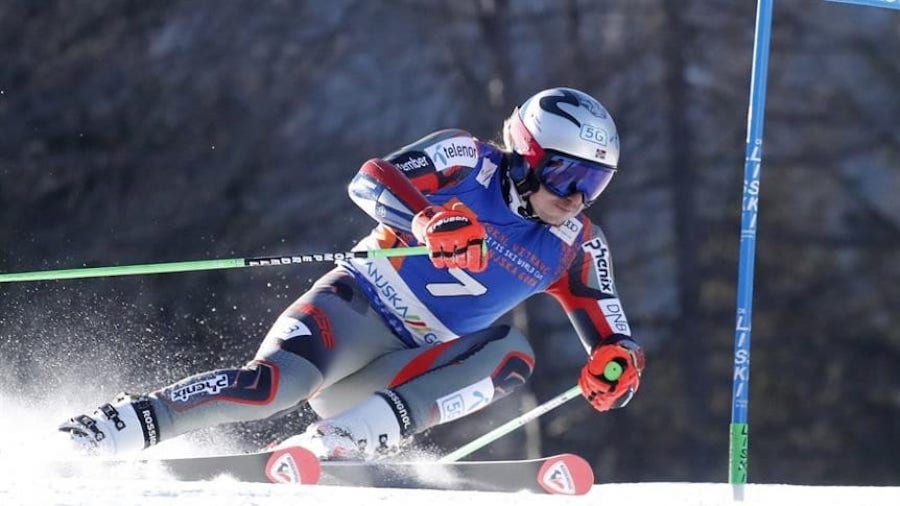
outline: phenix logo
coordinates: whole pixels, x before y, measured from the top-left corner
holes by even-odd
[[[230,383],[227,374],[221,373],[209,379],[201,379],[183,386],[174,388],[170,395],[171,400],[178,402],[187,402],[191,397],[201,394],[210,394],[214,395],[218,393],[222,390],[230,386]]]
[[[591,254],[599,289],[603,293],[609,295],[615,295],[615,291],[613,281],[612,268],[610,264],[609,254],[609,250],[606,244],[602,239],[598,237],[582,245],[582,250]]]

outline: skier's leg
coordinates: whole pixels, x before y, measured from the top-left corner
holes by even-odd
[[[360,369],[376,357],[402,348],[402,343],[385,329],[380,317],[373,311],[352,276],[341,271],[333,271],[284,311],[269,331],[253,361],[239,371],[215,371],[184,380],[152,394],[162,406],[161,430],[174,435],[215,424],[270,418],[296,409],[319,389],[325,388]],[[209,387],[217,381],[228,387],[223,388]]]
[[[310,400],[310,404],[324,419],[293,441],[308,446],[321,455],[330,457],[362,454],[367,457],[392,451],[407,437],[439,424],[454,420],[483,408],[526,382],[533,368],[533,353],[525,337],[518,331],[507,326],[489,328],[430,348],[396,351],[378,358],[366,367],[324,390]]]
[[[373,312],[351,276],[336,269],[325,276],[285,311],[274,324],[253,360],[242,368],[216,370],[195,375],[144,396],[122,396],[112,403],[104,405],[92,414],[75,417],[62,425],[59,429],[70,433],[77,444],[106,453],[120,453],[140,449],[196,429],[224,423],[256,420],[277,416],[296,409],[316,390],[329,385],[354,372],[377,356],[402,348],[400,341],[386,331],[366,334],[359,329],[383,327],[380,317]]]

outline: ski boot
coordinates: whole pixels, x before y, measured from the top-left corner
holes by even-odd
[[[81,453],[93,455],[116,455],[144,449],[159,442],[159,426],[153,406],[148,397],[122,393],[111,403],[104,404],[95,410],[90,416],[85,414],[76,416],[61,424],[57,429],[68,434],[73,446]]]
[[[316,422],[310,425],[304,433],[296,435],[282,442],[278,447],[300,446],[309,450],[322,460],[371,460],[397,454],[406,440],[401,434],[400,425],[393,409],[382,395],[374,395],[362,403],[334,417]]]

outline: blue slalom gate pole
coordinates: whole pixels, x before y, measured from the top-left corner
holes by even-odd
[[[737,311],[734,348],[734,365],[732,411],[730,430],[730,458],[729,481],[733,487],[735,499],[743,499],[743,486],[747,483],[748,471],[749,430],[748,419],[751,327],[754,271],[763,133],[769,53],[771,33],[773,0],[758,0],[751,82],[743,189],[737,297]]]
[[[900,0],[830,0],[828,1],[836,2],[868,6],[888,8],[892,9],[896,9],[900,10]]]

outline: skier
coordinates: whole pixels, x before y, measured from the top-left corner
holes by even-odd
[[[379,224],[357,247],[363,250],[426,244],[431,255],[341,261],[278,317],[252,360],[244,367],[200,373],[145,395],[123,394],[89,414],[74,417],[59,426],[77,447],[90,453],[117,454],[138,450],[188,432],[221,423],[257,420],[291,412],[307,401],[321,419],[283,444],[302,444],[322,458],[373,458],[395,452],[417,432],[477,412],[527,381],[536,362],[531,347],[520,330],[494,322],[533,294],[547,292],[560,301],[588,354],[577,383],[592,406],[601,412],[626,405],[638,388],[644,364],[643,351],[633,338],[615,287],[609,248],[604,233],[581,212],[599,197],[615,173],[619,157],[617,128],[606,109],[590,95],[570,88],[552,88],[538,93],[517,107],[503,125],[503,147],[480,140],[461,130],[440,130],[384,158],[366,161],[349,185],[350,198]]]

